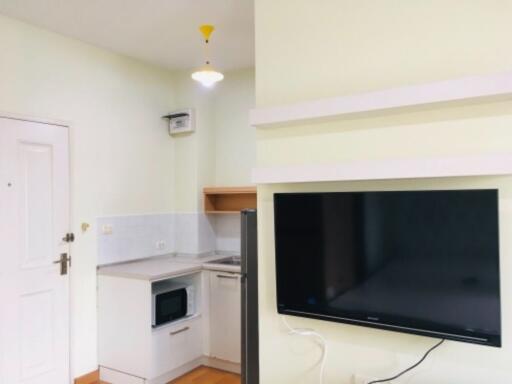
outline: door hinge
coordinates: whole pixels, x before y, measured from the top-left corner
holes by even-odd
[[[74,242],[75,238],[74,234],[72,233],[68,233],[61,239],[65,242],[69,243]]]

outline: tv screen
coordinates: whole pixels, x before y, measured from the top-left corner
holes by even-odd
[[[315,318],[501,347],[498,206],[498,190],[444,190],[437,191],[349,192],[323,193],[276,193],[274,197],[277,297],[278,313]]]

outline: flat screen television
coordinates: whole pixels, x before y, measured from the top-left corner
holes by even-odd
[[[493,346],[501,346],[499,250],[498,190],[460,190],[306,193],[278,193],[274,195],[274,211],[277,293],[277,307],[279,313],[378,328]]]

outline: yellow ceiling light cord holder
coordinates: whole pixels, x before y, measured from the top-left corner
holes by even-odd
[[[199,28],[200,31],[204,38],[206,43],[208,43],[211,35],[215,29],[213,25],[209,25],[205,24],[207,25],[201,25]]]
[[[204,54],[206,66],[210,65],[210,62],[208,58],[209,56],[209,43],[210,37],[213,32],[215,29],[213,25],[202,25],[198,28],[204,38],[205,43],[204,48]]]
[[[206,24],[200,26],[199,29],[204,39],[205,43],[205,49],[206,65],[193,73],[192,72],[191,78],[199,82],[206,87],[212,87],[216,83],[224,79],[224,75],[223,74],[213,69],[210,63],[208,51],[208,47],[211,35],[215,29],[213,25]]]

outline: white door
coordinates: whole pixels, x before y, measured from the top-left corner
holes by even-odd
[[[241,285],[240,274],[210,271],[210,356],[221,359],[237,363],[241,363]]]
[[[69,246],[63,239],[69,228],[69,178],[68,131],[66,127],[4,118],[0,118],[0,384],[69,384],[69,312],[68,275],[61,275],[60,265],[54,263],[61,255],[69,252]]]

